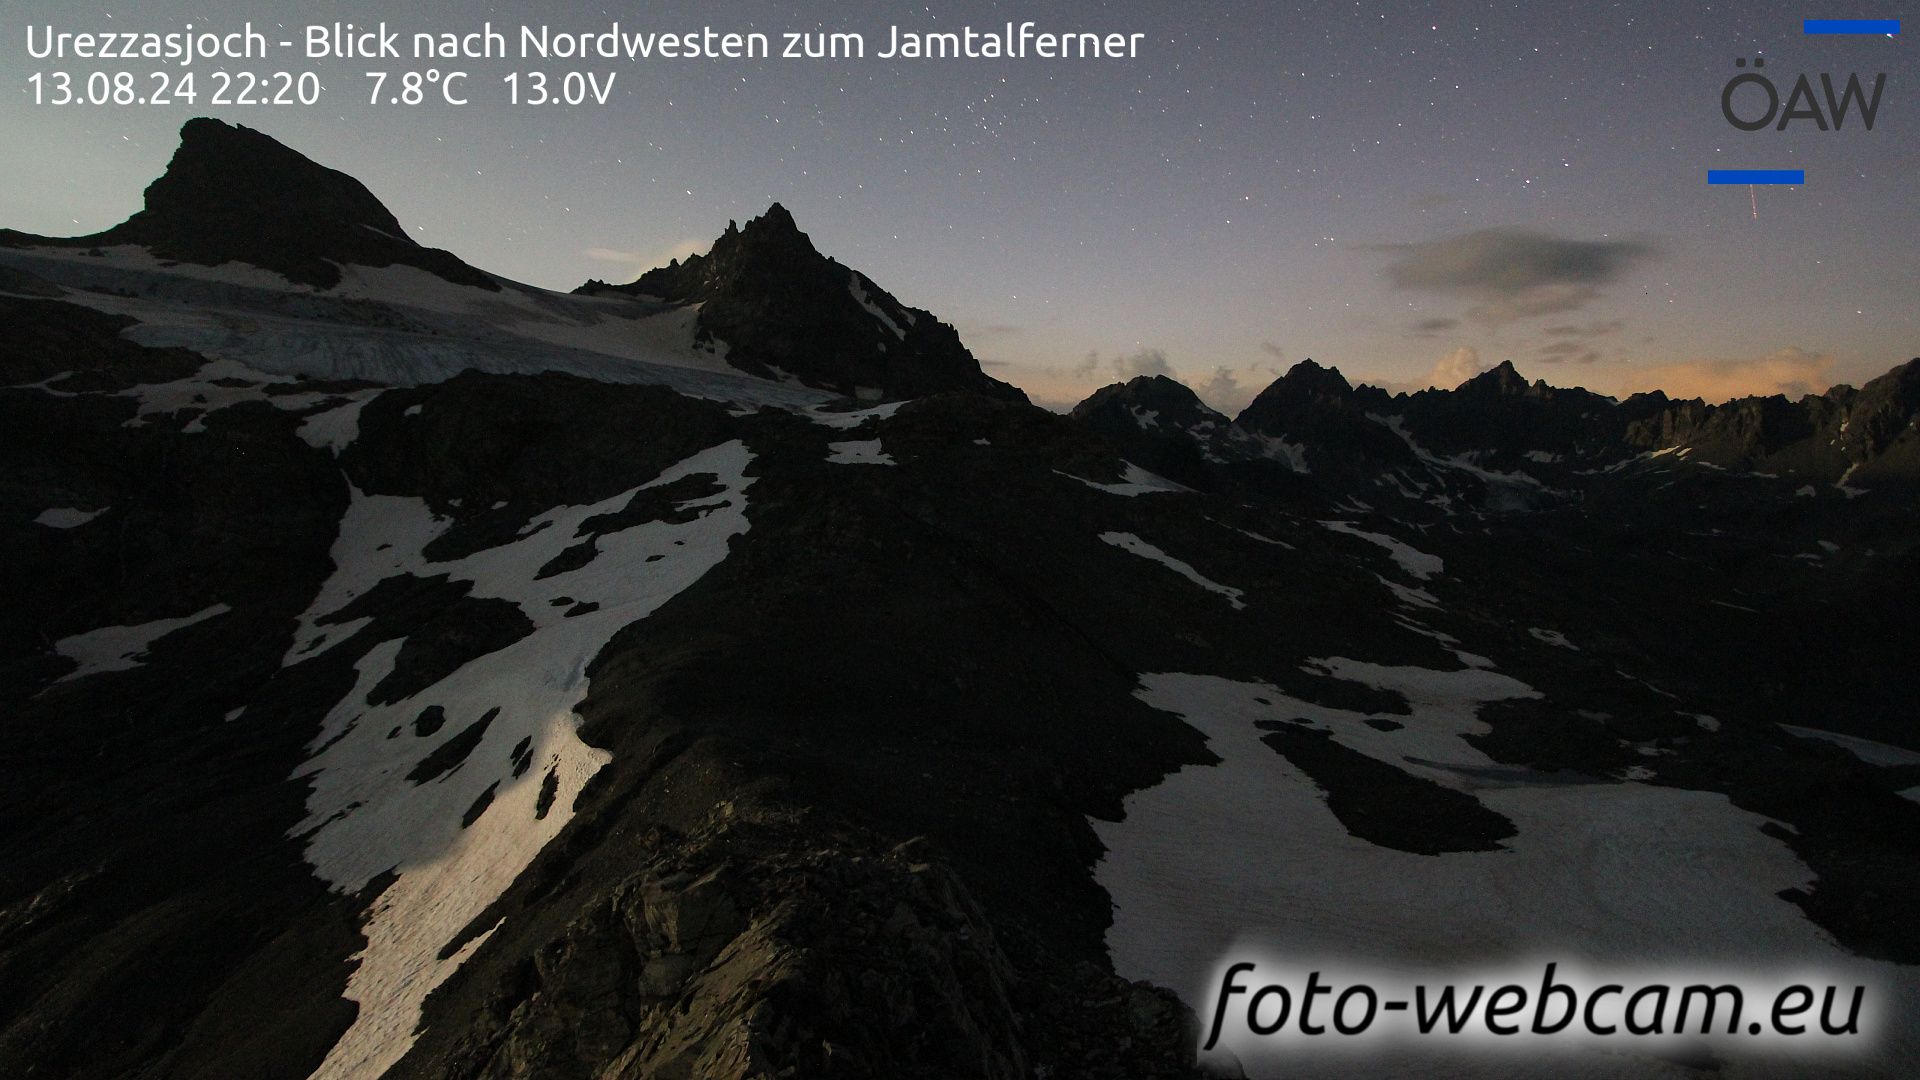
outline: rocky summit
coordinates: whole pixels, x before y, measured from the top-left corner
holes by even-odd
[[[819,253],[783,205],[777,203],[741,228],[732,221],[708,253],[649,271],[630,284],[613,286],[593,279],[575,291],[584,295],[625,295],[699,306],[697,322],[702,341],[723,343],[728,363],[757,376],[792,379],[850,397],[873,400],[963,389],[1006,400],[1025,401],[1022,391],[985,375],[952,326],[919,309],[906,307],[866,276]]]
[[[1895,1003],[1920,995],[1920,738],[1909,679],[1920,593],[1920,359],[1854,390],[1716,403],[1556,389],[1502,366],[1455,389],[1395,395],[1302,363],[1231,419],[1166,377],[1107,387],[1062,417],[983,375],[952,329],[818,252],[781,207],[633,284],[549,293],[417,248],[364,186],[246,130],[195,120],[143,213],[107,234],[64,241],[8,234],[0,264],[0,838],[0,1076],[72,1078],[1101,1078],[1385,1074],[1537,1075],[1538,1059],[1399,1043],[1358,1060],[1201,1053],[1219,965],[1246,947],[1293,961],[1459,972],[1541,955],[1618,971],[1690,963],[1865,986]],[[1774,1041],[1711,1040],[1700,1048],[1580,1043],[1555,1051],[1566,1073],[1805,1075]],[[1899,1076],[1920,1053],[1915,1013],[1889,1004],[1863,1046],[1828,1074]]]
[[[165,173],[145,190],[145,208],[106,232],[58,242],[79,247],[133,245],[149,249],[156,258],[209,265],[237,262],[272,270],[292,282],[324,289],[338,284],[340,263],[416,266],[451,282],[489,290],[499,288],[492,278],[444,251],[423,247],[411,240],[390,212],[355,178],[319,165],[257,130],[200,117],[182,127],[180,144]],[[0,235],[0,241],[17,247],[48,242],[44,239],[9,231]]]

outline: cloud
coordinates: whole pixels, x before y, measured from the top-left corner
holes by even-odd
[[[1758,358],[1700,360],[1635,366],[1622,372],[1614,382],[1615,392],[1626,393],[1659,389],[1676,398],[1702,398],[1713,404],[1748,395],[1760,396],[1783,395],[1791,399],[1823,391],[1833,380],[1826,374],[1836,361],[1830,354],[1808,352],[1798,347],[1788,347]]]
[[[1019,325],[1004,323],[993,323],[981,325],[969,325],[963,335],[972,340],[984,340],[1018,335],[1024,332],[1025,328]]]
[[[1286,354],[1282,347],[1270,341],[1263,341],[1259,345],[1262,352],[1273,358],[1277,363],[1285,363],[1287,359]]]
[[[1490,325],[1579,309],[1600,295],[1601,286],[1617,281],[1656,252],[1651,244],[1641,241],[1589,241],[1565,239],[1526,229],[1492,227],[1434,241],[1372,246],[1368,249],[1390,253],[1395,257],[1382,272],[1398,288],[1464,298],[1474,302],[1467,315]]]
[[[1476,350],[1467,346],[1461,346],[1448,353],[1437,361],[1428,376],[1425,385],[1445,389],[1454,389],[1469,379],[1493,367],[1491,363],[1483,361]]]
[[[1552,363],[1571,362],[1581,364],[1588,364],[1600,359],[1601,353],[1578,341],[1564,340],[1549,344],[1540,348],[1537,353],[1544,362]]]
[[[1541,332],[1548,336],[1561,337],[1594,338],[1613,335],[1621,331],[1626,323],[1621,320],[1591,322],[1584,325],[1566,325],[1550,327]]]
[[[1141,376],[1161,375],[1171,377],[1174,373],[1162,349],[1144,348],[1133,354],[1117,357],[1111,362],[1116,375],[1123,379]]]
[[[625,265],[634,268],[636,274],[653,268],[666,266],[670,262],[703,253],[708,247],[708,243],[694,239],[687,239],[650,251],[634,251],[604,247],[590,247],[583,250],[582,255],[591,260]]]
[[[1355,385],[1370,385],[1392,394],[1413,393],[1433,388],[1451,389],[1494,366],[1491,362],[1483,360],[1476,349],[1469,346],[1460,346],[1439,357],[1426,374],[1409,379],[1402,379],[1380,374],[1356,374],[1352,380]]]
[[[1228,416],[1235,416],[1248,405],[1261,388],[1241,383],[1233,369],[1223,365],[1216,366],[1208,379],[1202,383],[1189,383],[1204,402]]]
[[[1069,374],[1076,378],[1083,379],[1092,377],[1105,365],[1117,380],[1124,381],[1137,377],[1157,375],[1175,377],[1174,372],[1163,350],[1155,348],[1143,348],[1134,353],[1114,356],[1103,364],[1099,351],[1089,351],[1081,362],[1068,369]]]
[[[1441,317],[1421,319],[1412,325],[1415,336],[1428,337],[1456,329],[1460,324],[1458,319]]]

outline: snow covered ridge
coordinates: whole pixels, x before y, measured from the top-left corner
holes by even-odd
[[[497,926],[473,925],[567,823],[582,787],[610,758],[579,740],[576,707],[587,694],[586,668],[617,631],[651,614],[726,558],[730,539],[746,531],[749,451],[737,440],[700,452],[642,486],[595,504],[557,507],[533,518],[513,541],[449,561],[430,561],[424,548],[450,525],[416,498],[355,493],[332,550],[336,569],[302,618],[286,664],[322,655],[358,633],[370,620],[329,623],[328,617],[390,578],[440,575],[471,584],[471,596],[511,601],[532,625],[530,633],[398,701],[374,705],[375,689],[394,672],[406,639],[380,641],[358,661],[355,688],[330,710],[298,776],[309,782],[308,816],[295,830],[316,873],[341,893],[355,893],[389,870],[398,875],[376,901],[363,928],[367,941],[345,994],[359,1005],[356,1019],[312,1075],[317,1080],[349,1080],[380,1075],[413,1046],[426,997],[481,946]],[[651,521],[595,532],[592,519],[621,512],[641,491],[710,475],[720,491],[676,504],[699,514],[681,524]],[[590,558],[558,560],[586,544]]]

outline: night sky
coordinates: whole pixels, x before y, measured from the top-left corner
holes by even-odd
[[[1803,17],[1903,17],[1896,6],[1851,3],[933,3],[340,4],[270,0],[119,4],[8,0],[0,24],[0,60],[17,92],[0,115],[0,225],[58,235],[97,231],[126,217],[171,153],[180,123],[202,113],[255,127],[365,182],[419,239],[507,277],[565,290],[590,277],[625,281],[781,201],[822,249],[953,324],[993,373],[1058,406],[1122,375],[1169,371],[1229,411],[1302,357],[1396,389],[1453,382],[1507,359],[1529,377],[1617,393],[1654,387],[1717,398],[1860,382],[1920,352],[1920,96],[1913,27],[1899,37],[1804,37]],[[855,30],[880,49],[890,26],[935,31],[1034,20],[1043,29],[1146,33],[1138,60],[467,60],[469,105],[368,106],[361,71],[427,63],[302,60],[195,66],[320,71],[327,95],[317,107],[34,106],[25,82],[34,70],[149,69],[154,63],[32,61],[25,46],[28,23],[73,31],[211,29],[386,19],[410,33],[533,23],[576,29],[765,31]],[[1875,129],[1735,131],[1719,108],[1735,59],[1757,56],[1785,97],[1798,74],[1888,74]],[[508,106],[500,76],[512,70],[617,72],[608,105]],[[1707,168],[1805,168],[1805,187],[1708,187]]]

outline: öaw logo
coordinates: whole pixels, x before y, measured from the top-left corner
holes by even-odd
[[[1884,71],[1874,76],[1870,95],[1864,92],[1858,73],[1848,73],[1843,89],[1837,95],[1833,74],[1821,73],[1818,77],[1826,105],[1823,112],[1821,100],[1815,96],[1812,82],[1806,73],[1800,73],[1782,109],[1781,96],[1773,80],[1758,70],[1765,67],[1764,56],[1753,59],[1754,70],[1737,75],[1726,84],[1721,97],[1722,112],[1728,123],[1742,131],[1755,132],[1771,127],[1785,132],[1793,122],[1811,120],[1822,131],[1835,130],[1842,129],[1850,112],[1857,109],[1866,131],[1873,129],[1886,79]],[[1736,95],[1748,85],[1765,93],[1765,111],[1748,108],[1744,117],[1735,104]],[[1735,60],[1736,67],[1746,68],[1748,60],[1741,58]]]
[[[1885,71],[1873,74],[1870,91],[1857,72],[1846,73],[1843,83],[1831,72],[1818,73],[1817,80],[1805,72],[1799,73],[1783,97],[1780,87],[1785,83],[1764,72],[1766,58],[1755,56],[1749,69],[1747,57],[1735,58],[1735,66],[1743,70],[1724,85],[1720,98],[1721,113],[1729,125],[1743,132],[1804,130],[1810,124],[1822,132],[1841,132],[1850,116],[1858,116],[1859,126],[1870,133],[1874,128],[1887,78]],[[1862,35],[1895,37],[1901,32],[1899,19],[1806,19],[1802,31],[1808,35]],[[1708,170],[1709,184],[1805,184],[1805,169]]]

